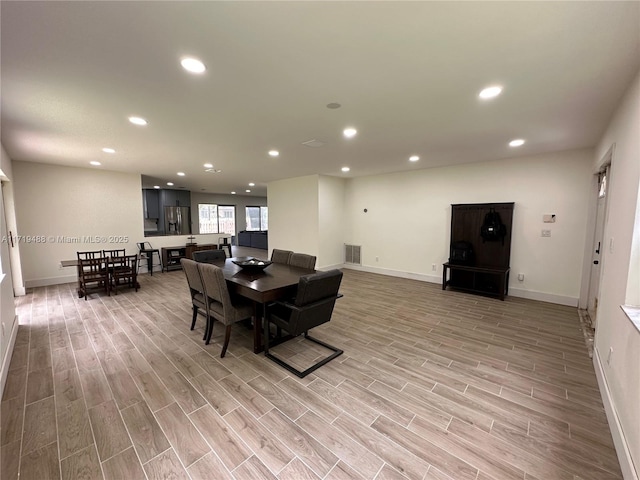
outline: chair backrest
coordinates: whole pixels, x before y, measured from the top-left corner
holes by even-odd
[[[196,293],[204,294],[204,289],[199,271],[197,262],[186,258],[181,258],[181,263],[186,276],[187,280],[192,296]]]
[[[141,251],[148,250],[152,250],[153,248],[150,243],[151,242],[138,242],[137,245],[139,250]]]
[[[294,266],[310,269],[315,269],[316,257],[311,255],[300,253],[292,253],[289,260],[289,265]]]
[[[104,259],[100,257],[96,258],[79,258],[79,273],[81,278],[85,278],[99,276],[103,276],[107,274],[107,270],[103,267],[105,267]]]
[[[137,267],[138,255],[121,255],[119,256],[109,256],[107,264],[108,268],[113,274],[123,276],[127,276],[136,275],[137,271]]]
[[[273,249],[271,257],[271,261],[275,263],[285,264],[289,264],[290,257],[293,252],[288,250]]]
[[[212,300],[214,304],[210,310],[210,314],[226,325],[225,317],[227,313],[232,311],[233,307],[223,271],[220,267],[212,264],[196,262],[201,277],[205,295],[208,299],[210,305]]]
[[[102,249],[97,251],[79,251],[77,252],[77,256],[78,260],[97,259],[99,259],[103,257],[103,253]]]
[[[302,276],[299,281],[297,294],[295,300],[295,306],[289,318],[289,324],[286,330],[291,334],[296,336],[326,322],[330,321],[338,294],[343,274],[340,270],[335,269],[328,271]]]
[[[214,249],[210,250],[206,250],[196,251],[192,253],[192,259],[197,262],[208,263],[217,263],[224,262],[226,258],[226,254],[223,250]]]
[[[111,250],[102,250],[103,256],[106,257],[125,257],[126,255],[126,250],[124,249],[115,249]]]

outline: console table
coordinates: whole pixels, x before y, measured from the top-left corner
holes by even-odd
[[[457,290],[466,291],[499,298],[502,301],[508,293],[508,286],[510,267],[505,267],[456,265],[448,262],[443,264],[443,274],[442,289],[445,290],[447,286]],[[450,278],[446,275],[449,269]]]
[[[213,250],[218,248],[218,245],[210,244],[198,244],[194,245],[169,247],[161,247],[163,270],[168,271],[172,269],[180,269],[181,265],[180,260],[183,258],[191,259],[193,252],[204,250]]]

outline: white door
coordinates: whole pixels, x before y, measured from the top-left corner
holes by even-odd
[[[607,169],[599,174],[598,185],[598,198],[596,216],[596,220],[593,243],[591,268],[588,299],[587,308],[593,327],[596,328],[600,278],[603,258],[602,252],[604,247],[603,242],[603,238],[606,210],[608,166]]]

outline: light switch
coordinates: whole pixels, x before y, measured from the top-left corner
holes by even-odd
[[[541,230],[541,237],[551,237],[551,230],[543,230],[545,229]]]
[[[543,215],[543,222],[546,223],[555,223],[556,219],[556,215],[554,214],[547,214]]]

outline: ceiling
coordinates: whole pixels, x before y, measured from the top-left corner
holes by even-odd
[[[640,68],[640,2],[194,2],[15,2],[1,1],[1,141],[11,159],[142,174],[147,185],[172,183],[196,191],[265,195],[268,182],[311,174],[353,177],[591,147],[597,142],[624,92]],[[188,74],[179,64],[183,56],[199,57],[208,68],[203,75]],[[478,99],[480,89],[497,83],[504,88],[501,96],[491,100]],[[133,114],[148,119],[147,127],[134,126],[126,119]],[[349,140],[341,134],[346,126],[356,127],[358,134]],[[521,148],[507,146],[514,137],[527,140]],[[219,173],[206,173],[203,163],[212,163]],[[314,139],[324,144],[314,148],[302,143]],[[281,154],[273,159],[266,152],[276,148]],[[102,153],[103,146],[115,149],[115,154]],[[420,155],[420,161],[408,162],[409,155]],[[337,109],[326,108],[333,101],[342,105]],[[103,165],[92,168],[88,162],[98,160]]]

